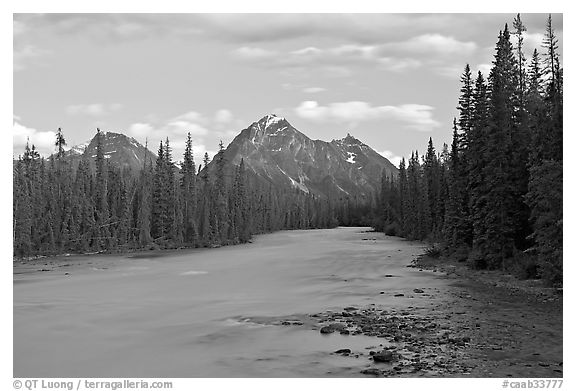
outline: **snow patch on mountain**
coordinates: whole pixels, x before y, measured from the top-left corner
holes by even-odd
[[[90,141],[87,141],[87,142],[73,146],[68,150],[71,151],[71,152],[82,155],[90,143]]]
[[[285,126],[283,127],[278,129],[273,133],[272,133],[268,136],[277,136],[278,134],[279,133],[287,129],[287,126]]]
[[[292,178],[289,176],[287,177],[290,179],[292,186],[299,189],[304,192],[308,194],[309,193],[309,189],[302,183],[296,181]]]
[[[355,158],[356,158],[356,154],[352,152],[347,152],[348,156],[349,157],[345,160],[349,163],[353,163],[352,164],[356,163]]]
[[[266,123],[264,129],[265,130],[270,126],[277,123],[285,119],[283,117],[279,117],[273,114],[270,114],[265,117],[266,121]]]
[[[293,187],[299,189],[304,192],[308,194],[309,194],[309,190],[304,183],[303,184],[305,178],[300,174],[299,173],[299,178],[300,182],[299,182],[295,180],[288,174],[278,165],[276,165],[279,170],[289,179],[292,186]]]
[[[339,185],[336,183],[335,183],[337,188],[341,191],[348,195],[350,195],[350,193],[345,190]]]

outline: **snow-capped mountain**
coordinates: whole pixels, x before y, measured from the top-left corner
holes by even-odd
[[[397,175],[397,168],[386,159],[365,144],[348,134],[345,138],[329,142],[311,139],[295,128],[284,118],[269,114],[241,131],[224,152],[225,160],[237,166],[243,158],[247,167],[263,179],[275,185],[299,190],[321,196],[342,197],[366,197],[378,189],[383,169],[390,175]]]
[[[379,189],[383,169],[390,176],[396,176],[398,171],[394,165],[367,145],[349,134],[343,138],[329,142],[311,139],[295,128],[284,118],[270,114],[253,123],[248,127],[240,132],[224,151],[224,156],[231,178],[233,167],[239,164],[243,158],[246,168],[262,182],[288,190],[296,190],[323,197],[344,198],[367,198]],[[149,165],[156,160],[156,155],[148,150],[133,138],[120,133],[102,132],[102,143],[105,157],[112,164],[137,170],[142,168],[146,158]],[[88,142],[74,146],[65,152],[68,159],[76,163],[82,158],[94,163],[97,141],[95,137]],[[207,166],[210,171],[214,165],[214,161]]]
[[[108,132],[101,132],[104,157],[111,163],[121,167],[129,167],[136,171],[143,167],[145,159],[149,160],[147,164],[155,161],[156,155],[148,150],[133,138],[120,133]],[[97,141],[95,135],[90,141],[71,147],[64,155],[72,161],[76,162],[83,158],[93,162],[96,155],[96,149]]]

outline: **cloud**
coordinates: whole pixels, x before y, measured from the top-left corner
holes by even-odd
[[[189,133],[193,136],[204,136],[208,134],[208,129],[196,123],[188,121],[182,120],[177,120],[170,122],[163,127],[163,131],[168,134],[172,134],[176,136],[185,136]]]
[[[402,159],[402,157],[400,156],[398,156],[391,151],[387,150],[385,150],[383,151],[378,153],[386,158],[393,164],[398,168]]]
[[[13,33],[14,37],[18,36],[25,33],[28,29],[26,25],[21,21],[14,19],[13,22]]]
[[[231,52],[235,57],[243,61],[247,61],[265,68],[299,68],[308,69],[316,67],[322,70],[326,74],[336,77],[345,77],[351,74],[349,65],[359,65],[376,66],[385,71],[398,72],[408,71],[427,66],[443,75],[450,75],[449,67],[453,67],[454,62],[470,62],[470,58],[478,51],[478,45],[473,41],[461,41],[453,37],[439,34],[424,34],[401,41],[367,45],[355,43],[323,48],[314,46],[310,46],[292,50],[279,51],[256,47],[242,47]]]
[[[481,63],[483,64],[479,64],[476,68],[476,71],[472,73],[473,77],[476,77],[479,70],[481,72],[485,80],[487,80],[488,77],[493,66],[492,64],[485,63]]]
[[[39,131],[33,128],[28,127],[15,120],[13,122],[13,152],[15,157],[23,154],[26,143],[29,142],[30,146],[34,145],[39,153],[44,156],[48,156],[53,153],[55,148],[54,145],[56,138],[56,132],[52,131]]]
[[[80,104],[70,105],[65,108],[66,112],[70,115],[78,115],[99,116],[103,116],[111,114],[111,113],[122,109],[124,105],[117,103],[111,104],[93,103],[91,104]]]
[[[378,59],[379,66],[385,70],[396,72],[402,72],[408,70],[413,70],[422,67],[423,63],[419,60],[411,58],[400,58],[386,57],[382,57]]]
[[[225,125],[230,124],[233,120],[234,118],[232,112],[226,109],[220,109],[215,113],[214,118],[214,122],[219,125]]]
[[[116,43],[136,40],[168,33],[170,29],[167,25],[176,27],[176,36],[186,31],[194,30],[185,26],[183,18],[176,15],[140,14],[96,14],[79,14],[48,13],[46,14],[14,14],[15,25],[24,35],[30,32],[36,32],[41,34],[47,32],[68,36],[84,35],[101,43]]]
[[[18,48],[16,44],[14,44],[13,61],[13,68],[14,72],[20,71],[30,66],[31,65],[35,64],[35,60],[46,55],[50,53],[49,51],[41,49],[33,45],[28,44]]]
[[[523,36],[524,51],[527,58],[530,59],[535,48],[539,52],[543,52],[542,46],[541,46],[544,40],[544,34],[540,33],[524,33]],[[512,36],[512,42],[517,45],[517,40],[515,36]]]
[[[153,126],[147,123],[135,123],[131,125],[130,125],[128,129],[128,132],[133,136],[138,138],[142,140],[143,139],[147,138],[150,134],[152,134],[154,130]]]
[[[307,87],[302,90],[302,92],[312,94],[323,92],[327,91],[326,90],[326,88],[320,87]]]
[[[284,52],[253,47],[242,47],[232,51],[232,55],[236,58],[266,68],[300,69],[304,71],[310,68],[318,68],[324,75],[334,77],[346,77],[352,75],[348,65],[370,65],[380,67],[381,69],[395,72],[418,68],[422,65],[420,60],[399,56],[386,56],[387,52],[378,46],[366,45],[347,44],[333,47],[321,48],[311,46]]]
[[[384,51],[388,51],[392,50],[402,52],[406,52],[419,54],[438,55],[442,56],[455,54],[464,55],[469,55],[476,51],[479,46],[474,42],[463,42],[458,40],[451,36],[446,36],[439,34],[423,34],[401,42],[387,43],[379,46],[378,50]]]
[[[208,153],[208,155],[211,161],[218,151],[214,150],[208,150],[204,144],[194,144],[193,147],[194,154],[194,158],[197,168],[198,168],[200,164],[203,164],[204,157],[205,153]]]
[[[241,47],[232,51],[233,55],[241,59],[248,60],[263,60],[271,58],[278,56],[277,52],[255,47]]]
[[[356,43],[374,43],[399,40],[405,33],[406,26],[410,26],[411,33],[415,35],[436,34],[448,34],[454,31],[463,31],[472,35],[480,30],[485,31],[487,22],[496,27],[501,27],[506,20],[506,14],[500,20],[489,14],[402,14],[380,13],[362,14],[358,13],[338,14],[277,14],[210,14],[194,15],[189,22],[198,28],[204,36],[228,42],[273,43],[292,40],[305,37],[332,38],[340,41]],[[434,41],[432,36],[431,43],[440,45],[448,43]]]
[[[372,106],[369,102],[356,101],[331,103],[325,106],[321,106],[315,101],[305,101],[293,110],[300,118],[321,122],[336,122],[357,123],[366,121],[383,120],[392,119],[404,123],[407,128],[419,131],[430,131],[440,126],[439,122],[433,119],[432,115],[433,107],[425,105],[413,104],[407,104],[396,106]]]
[[[217,41],[243,44],[287,42],[310,37],[332,39],[342,42],[357,43],[372,43],[395,42],[402,40],[406,33],[406,25],[414,36],[432,35],[428,39],[435,45],[450,47],[450,42],[434,41],[434,34],[446,36],[453,34],[467,38],[477,36],[488,31],[499,31],[507,21],[510,26],[515,14],[452,14],[432,13],[427,14],[407,13],[402,14],[382,13],[357,14],[351,13],[312,13],[304,14],[277,13],[267,14],[257,13],[175,14],[112,14],[14,14],[15,23],[33,27],[34,30],[54,32],[65,35],[85,34],[98,40],[114,43],[151,37],[161,37],[167,35],[184,39],[195,37]],[[526,14],[521,17],[529,28],[544,27],[546,14]],[[563,26],[562,14],[553,14],[555,29],[561,35]]]
[[[128,127],[128,133],[142,142],[147,138],[150,149],[155,151],[158,147],[161,140],[163,141],[168,137],[170,141],[170,145],[173,150],[174,161],[180,161],[184,151],[187,134],[191,134],[193,141],[194,158],[198,165],[202,160],[204,153],[208,152],[211,158],[215,154],[215,150],[207,149],[206,141],[213,142],[213,145],[217,145],[218,141],[228,142],[241,130],[242,121],[236,118],[229,109],[219,109],[211,115],[206,115],[196,111],[189,111],[167,119],[147,122],[134,123]]]

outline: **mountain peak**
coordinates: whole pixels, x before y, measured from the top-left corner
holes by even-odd
[[[135,139],[120,132],[104,131],[100,131],[99,134],[101,138],[100,142],[103,150],[104,158],[111,163],[121,167],[130,167],[136,170],[141,169],[145,161],[155,160],[155,154],[144,147]],[[86,159],[92,163],[96,155],[97,139],[97,135],[94,135],[91,139],[83,143],[67,148],[65,156],[73,161],[77,162],[82,159]]]
[[[397,169],[383,157],[348,133],[345,138],[328,142],[320,140],[313,140],[292,126],[286,119],[273,114],[267,114],[243,130],[233,141],[227,149],[227,161],[237,165],[243,159],[247,168],[264,181],[275,184],[284,189],[292,189],[322,197],[335,197],[352,196],[367,197],[379,188],[379,179],[384,168],[389,175],[395,175]]]
[[[264,130],[268,129],[271,126],[279,123],[283,121],[286,121],[284,117],[280,117],[272,113],[265,116],[258,121],[258,124],[262,126]]]
[[[360,140],[354,137],[349,133],[347,133],[346,137],[343,138],[338,140],[333,140],[333,141],[341,144],[350,145],[365,145]]]

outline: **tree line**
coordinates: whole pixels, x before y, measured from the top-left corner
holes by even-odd
[[[468,261],[476,267],[517,272],[527,277],[542,277],[554,284],[562,284],[562,199],[563,71],[558,54],[558,39],[554,32],[551,15],[547,20],[542,55],[535,49],[528,62],[524,54],[523,33],[527,30],[518,14],[510,31],[507,24],[499,34],[492,67],[487,77],[480,72],[473,76],[468,65],[464,67],[458,104],[459,117],[454,119],[452,143],[437,152],[430,138],[424,157],[414,152],[408,161],[402,160],[397,178],[383,176],[374,224],[376,230],[417,240],[430,240],[448,256]]]
[[[210,247],[247,242],[255,234],[285,229],[330,228],[337,225],[335,206],[331,201],[297,191],[285,191],[277,189],[252,175],[246,170],[243,159],[238,166],[227,163],[222,142],[212,164],[207,153],[197,171],[193,156],[192,138],[188,135],[180,170],[174,164],[169,140],[160,143],[157,159],[147,158],[142,169],[136,171],[109,163],[105,157],[100,129],[96,135],[96,154],[92,162],[85,156],[75,168],[65,156],[64,147],[66,143],[62,130],[58,129],[55,142],[57,152],[48,159],[40,157],[34,146],[26,145],[24,152],[15,163],[13,169],[13,247],[15,256],[26,257],[43,254],[82,253],[151,248]]]

